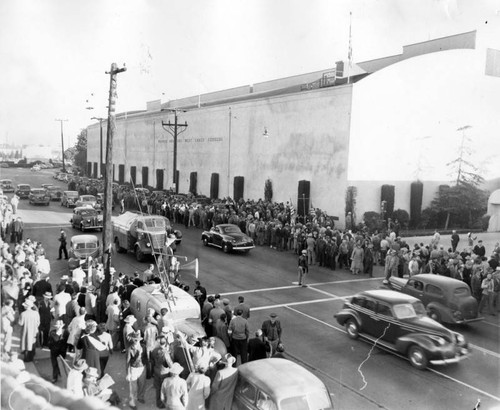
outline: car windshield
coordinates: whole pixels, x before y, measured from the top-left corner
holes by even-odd
[[[239,227],[235,226],[227,226],[222,228],[223,233],[241,233],[241,231]]]
[[[395,305],[394,304],[393,308],[396,318],[401,319],[415,318],[417,315],[414,308],[412,304],[408,303],[403,304]]]
[[[74,192],[76,193],[66,193],[66,196],[69,198],[76,198],[78,197],[78,193]]]
[[[454,290],[454,296],[462,297],[466,297],[471,295],[470,289],[467,287],[459,287]]]
[[[146,218],[144,221],[145,226],[148,228],[163,228],[165,227],[165,223],[163,219],[150,218]]]
[[[93,209],[91,208],[87,208],[89,209],[81,210],[80,213],[83,217],[95,216],[99,213]]]
[[[41,189],[37,189],[30,191],[34,194],[44,194],[45,192],[45,190]]]
[[[285,410],[326,410],[333,409],[330,399],[326,390],[322,390],[318,391],[310,392],[300,395],[283,399],[280,402],[280,409]]]
[[[91,202],[96,200],[96,198],[92,196],[83,196],[85,197],[81,197],[81,201],[87,202]]]
[[[76,250],[89,249],[96,249],[97,247],[97,243],[91,242],[89,243],[79,243],[75,244],[75,248]]]

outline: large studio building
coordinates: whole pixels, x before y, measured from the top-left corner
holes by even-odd
[[[409,210],[411,182],[417,179],[424,181],[423,207],[428,206],[441,182],[433,176],[447,160],[450,147],[454,149],[457,138],[466,133],[481,147],[486,140],[489,150],[500,152],[499,138],[490,141],[493,129],[500,130],[500,52],[491,47],[478,32],[474,31],[405,46],[401,54],[353,64],[339,62],[335,68],[162,103],[158,101],[148,102],[146,110],[119,114],[113,146],[113,179],[121,183],[129,181],[159,189],[175,188],[180,192],[194,191],[199,194],[222,198],[228,196],[249,199],[263,198],[266,180],[272,181],[273,200],[320,208],[339,218],[340,226],[345,222],[346,191],[350,185],[356,187],[356,215],[380,210],[381,184],[395,185],[395,207]],[[100,123],[88,127],[88,174],[95,176],[101,174]],[[174,186],[174,156],[177,164],[178,184]],[[107,126],[103,121],[103,153]],[[173,136],[177,120],[177,149]],[[440,153],[431,165],[425,163]]]

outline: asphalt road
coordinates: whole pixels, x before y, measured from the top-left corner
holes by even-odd
[[[463,334],[470,343],[472,353],[470,358],[458,364],[445,367],[432,367],[425,371],[415,370],[405,359],[376,348],[362,341],[349,339],[333,317],[343,304],[343,298],[362,290],[380,288],[382,279],[382,268],[376,266],[373,279],[362,276],[354,277],[346,271],[331,271],[315,266],[311,267],[307,280],[309,287],[303,288],[296,285],[296,256],[290,253],[259,247],[246,254],[225,254],[215,248],[203,247],[201,240],[201,230],[176,226],[183,231],[183,240],[177,251],[178,255],[186,256],[188,261],[198,258],[200,265],[200,280],[210,293],[220,293],[236,304],[238,295],[244,295],[251,308],[250,328],[255,331],[272,311],[279,315],[283,329],[283,341],[288,355],[320,377],[330,389],[336,409],[472,409],[479,397],[482,403],[481,410],[500,406],[500,389],[499,385],[500,365],[499,343],[500,335],[499,316],[486,316],[485,321],[453,328]],[[58,202],[51,203],[49,207],[35,207],[22,200],[19,213],[25,222],[25,236],[43,241],[52,266],[52,283],[56,282],[67,270],[66,260],[57,261],[58,232],[63,226],[70,237],[81,232],[72,229],[69,224],[71,211],[61,207]],[[51,178],[53,171],[47,170],[34,174],[28,170],[1,169],[2,178],[12,178],[15,183],[29,183],[33,186],[56,181]],[[123,373],[125,365],[123,355],[116,354],[110,361],[108,371],[117,382],[114,387],[125,399],[128,390]],[[116,270],[129,274],[147,268],[147,263],[138,263],[132,254],[112,256]],[[50,378],[50,362],[43,351],[37,357],[37,368],[42,375]],[[498,234],[482,234],[487,250],[491,251],[498,238]],[[140,408],[154,408],[153,391],[150,380],[146,404]],[[191,271],[182,274],[182,280],[193,288],[195,278]],[[443,242],[449,243],[449,237],[442,237]]]

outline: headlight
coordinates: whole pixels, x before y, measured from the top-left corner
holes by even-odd
[[[456,333],[456,339],[459,344],[461,344],[465,343],[465,339],[463,335],[459,333]]]
[[[232,244],[233,243],[234,243],[238,242],[234,239],[231,239]]]
[[[146,242],[146,246],[149,247],[152,245],[148,242],[147,244]]]
[[[443,338],[439,336],[430,336],[431,340],[433,340],[436,344],[437,345],[442,346],[446,344],[446,340]]]
[[[90,223],[92,221],[89,219],[87,219],[87,222]]]

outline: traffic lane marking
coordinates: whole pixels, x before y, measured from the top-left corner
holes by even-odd
[[[461,381],[445,374],[430,367],[426,370],[428,370],[434,373],[457,383],[465,387],[467,387],[496,401],[500,402],[500,397],[491,394],[469,384]],[[318,322],[342,333],[347,334],[347,332],[343,329],[330,324],[298,310],[288,306],[284,306],[288,309],[294,312],[304,316],[308,318]],[[499,357],[497,353],[489,351],[485,349],[480,348],[477,350],[483,350],[486,352],[488,352],[494,356]],[[397,356],[407,360],[406,357],[395,352],[392,352]],[[378,345],[379,349],[385,350],[382,346]],[[477,346],[473,346],[476,348]]]

